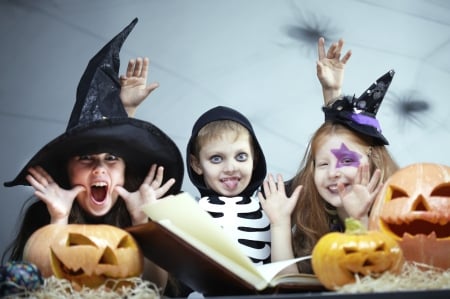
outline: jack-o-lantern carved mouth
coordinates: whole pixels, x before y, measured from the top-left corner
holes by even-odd
[[[417,219],[410,221],[400,221],[397,219],[396,223],[392,223],[389,219],[382,219],[386,230],[388,230],[398,238],[401,239],[405,234],[413,236],[420,235],[424,235],[428,236],[434,233],[437,239],[441,239],[450,238],[450,223],[448,219],[442,221],[432,222],[421,219]],[[441,223],[444,222],[444,224]]]
[[[83,269],[82,268],[78,268],[77,270],[69,268],[55,255],[53,251],[52,252],[52,258],[54,265],[53,263],[55,270],[53,270],[61,275],[59,276],[66,277],[79,277],[85,275],[85,273]]]
[[[395,249],[391,249],[388,245],[382,242],[375,247],[374,246],[373,251],[368,250],[369,246],[364,252],[361,252],[352,246],[348,247],[343,246],[343,256],[340,264],[342,269],[346,269],[349,275],[353,277],[356,275],[362,276],[371,275],[374,277],[381,273],[382,273],[391,268],[394,267],[394,262],[388,257],[399,252]]]
[[[78,248],[77,252],[80,256],[80,260],[75,267],[73,260],[71,261],[69,265],[65,259],[74,259],[70,255],[69,250],[66,254],[70,256],[61,255],[59,252],[60,258],[52,248],[51,253],[51,261],[54,273],[59,277],[74,278],[84,276],[90,276],[95,275],[99,277],[104,276],[106,269],[118,266],[118,261],[115,254],[111,248],[109,247],[104,248],[100,257],[101,258],[96,258],[97,254],[101,249],[92,241],[88,238],[80,234],[74,233],[69,233],[67,240],[67,248]]]
[[[64,277],[74,277],[72,278],[88,275],[86,276],[90,276],[95,273],[86,273],[85,269],[82,267],[75,268],[67,266],[62,260],[58,258],[56,254],[52,251],[51,251],[53,267],[55,272],[58,273]],[[101,269],[101,265],[110,266],[117,266],[118,264],[117,260],[115,259],[111,249],[106,248],[100,260],[97,264],[97,268]],[[96,275],[101,276],[97,272]]]
[[[414,236],[427,236],[438,239],[443,239],[450,238],[450,214],[448,211],[448,195],[450,192],[450,185],[437,186],[429,196],[418,195],[420,196],[409,196],[408,192],[399,187],[391,186],[387,197],[391,199],[383,206],[380,219],[386,232],[393,234],[395,238],[402,239],[405,235]],[[405,211],[405,205],[409,205],[407,211]]]

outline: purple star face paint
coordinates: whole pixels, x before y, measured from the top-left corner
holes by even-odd
[[[347,166],[358,167],[360,164],[360,160],[362,157],[362,155],[356,152],[349,150],[344,143],[342,143],[340,148],[338,149],[331,149],[331,151],[337,159],[336,169],[337,168],[339,168]]]

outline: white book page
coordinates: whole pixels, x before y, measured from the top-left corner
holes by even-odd
[[[282,270],[290,265],[300,261],[306,260],[311,258],[311,256],[305,256],[303,257],[302,257],[286,260],[276,262],[257,266],[257,268],[259,272],[267,282],[269,282]]]
[[[158,222],[170,220],[171,224],[179,230],[183,231],[184,238],[195,239],[197,243],[202,243],[207,247],[223,255],[241,266],[251,272],[255,275],[260,276],[259,272],[251,260],[243,253],[235,240],[228,235],[212,217],[209,213],[202,209],[194,198],[186,192],[181,194],[160,199],[158,202],[145,205],[141,209],[153,220]]]

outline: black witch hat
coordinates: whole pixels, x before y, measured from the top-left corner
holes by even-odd
[[[26,165],[14,180],[3,183],[7,187],[22,185],[29,185],[26,179],[29,168],[38,165],[44,168],[60,186],[67,187],[67,162],[70,157],[82,154],[90,154],[106,152],[122,157],[126,164],[126,172],[142,182],[146,176],[152,164],[164,166],[164,175],[163,184],[170,178],[175,178],[176,182],[168,192],[172,194],[179,192],[183,181],[184,167],[182,156],[176,144],[161,130],[150,122],[128,117],[120,98],[119,68],[120,64],[119,52],[125,40],[134,27],[138,20],[136,18],[97,53],[90,61],[79,83],[77,90],[77,97],[66,131],[43,147]]]
[[[377,112],[394,76],[395,72],[394,70],[390,70],[378,79],[359,97],[351,96],[345,96],[337,100],[330,107],[322,107],[325,114],[325,121],[333,121],[341,123],[362,134],[373,137],[375,142],[382,145],[387,145],[389,144],[387,140],[382,134],[381,127],[376,117]]]

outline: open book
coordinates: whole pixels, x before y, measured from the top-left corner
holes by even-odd
[[[126,230],[132,234],[140,245],[145,256],[163,268],[195,291],[208,295],[253,294],[271,292],[302,290],[325,290],[314,275],[307,274],[285,275],[276,276],[282,269],[294,263],[311,257],[300,258],[257,266],[246,255],[242,253],[236,241],[223,230],[206,211],[202,209],[194,198],[187,193],[181,194],[164,198],[155,203],[144,205],[142,210],[153,220],[148,223],[127,228]]]

